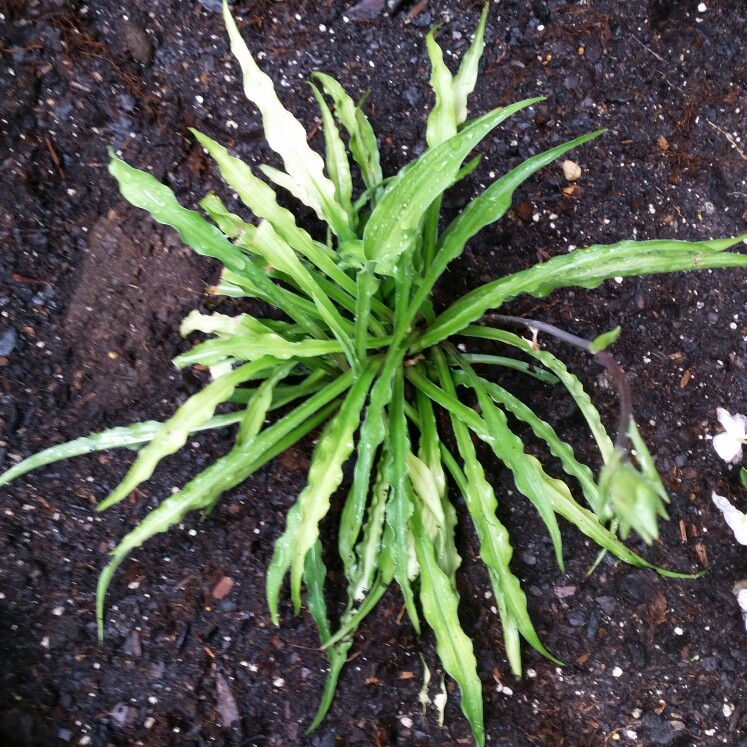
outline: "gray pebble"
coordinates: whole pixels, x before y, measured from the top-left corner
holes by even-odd
[[[571,612],[567,614],[567,619],[570,625],[574,627],[583,627],[586,623],[586,618],[584,614],[580,612]]]
[[[524,563],[531,566],[536,565],[537,561],[537,557],[532,553],[526,551],[521,553],[521,558]]]
[[[221,0],[198,0],[199,4],[208,11],[216,13],[220,13],[222,10],[222,4]]]
[[[595,600],[599,605],[605,614],[610,615],[613,613],[616,605],[616,602],[614,598],[607,596],[598,596]]]
[[[9,328],[0,334],[0,356],[6,357],[9,356],[16,346],[17,340],[17,333],[11,328]]]

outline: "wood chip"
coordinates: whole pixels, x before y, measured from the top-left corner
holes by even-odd
[[[574,184],[568,186],[561,189],[562,194],[568,199],[574,200],[580,198],[582,191],[579,185]]]
[[[700,563],[702,567],[707,568],[709,565],[706,549],[703,544],[699,543],[695,545],[696,554]]]
[[[212,591],[212,596],[217,600],[221,600],[227,596],[231,591],[234,585],[233,581],[230,577],[224,576],[218,582]]]
[[[680,519],[679,526],[681,536],[681,540],[683,543],[687,543],[687,531],[686,526],[684,520]]]

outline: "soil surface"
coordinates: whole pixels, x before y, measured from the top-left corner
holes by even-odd
[[[439,681],[431,636],[417,641],[392,591],[361,629],[333,707],[320,729],[308,736],[326,665],[309,615],[294,618],[286,601],[280,630],[270,624],[264,599],[264,574],[287,510],[304,481],[311,440],[281,457],[223,500],[207,520],[193,516],[172,533],[156,537],[124,563],[109,590],[105,643],[96,642],[93,593],[108,549],[158,501],[228,447],[228,434],[195,438],[127,502],[101,516],[92,510],[123,474],[132,455],[107,453],[51,466],[0,491],[0,745],[37,745],[467,745],[471,738],[451,685],[444,729],[418,705],[422,651]],[[216,264],[191,255],[172,234],[123,202],[106,170],[107,146],[166,181],[189,207],[221,181],[187,131],[195,125],[255,164],[266,159],[257,112],[243,101],[237,66],[229,56],[217,0],[91,0],[5,0],[0,24],[0,468],[46,446],[118,424],[165,417],[199,385],[199,374],[176,372],[169,359],[187,346],[176,329],[186,312],[205,303],[204,288],[216,279]],[[613,349],[632,381],[638,418],[672,496],[671,517],[653,548],[630,544],[653,562],[684,571],[710,570],[698,580],[674,581],[608,559],[588,578],[595,551],[577,531],[565,530],[566,572],[556,569],[548,540],[530,506],[505,500],[500,514],[515,536],[515,570],[527,586],[533,619],[547,646],[567,664],[562,670],[526,647],[524,680],[509,675],[488,582],[468,527],[459,529],[464,627],[474,637],[485,693],[487,734],[491,745],[747,745],[746,632],[731,586],[747,575],[747,557],[709,500],[714,489],[747,508],[735,471],[719,461],[710,444],[717,406],[747,413],[747,301],[744,270],[610,282],[595,292],[573,291],[511,303],[510,313],[533,315],[590,338],[619,324],[624,333]],[[495,172],[559,142],[601,127],[609,132],[570,156],[583,170],[572,184],[557,163],[523,186],[508,217],[482,234],[449,273],[436,299],[441,306],[469,288],[573,247],[634,237],[700,239],[739,234],[747,223],[747,48],[747,8],[741,0],[629,0],[503,0],[492,5],[482,74],[470,111],[477,112],[539,94],[547,100],[504,124],[484,148],[483,165],[446,206],[453,212]],[[311,130],[319,121],[305,80],[314,69],[332,73],[356,96],[372,91],[366,107],[380,139],[386,174],[422,151],[429,94],[425,33],[437,23],[444,48],[464,52],[482,5],[470,0],[419,0],[387,13],[382,2],[338,0],[263,2],[235,5],[244,35],[292,109]],[[515,383],[597,469],[598,465],[572,406],[547,387]],[[585,357],[561,348],[612,424],[617,405],[600,370]],[[497,466],[489,477],[506,493],[511,483]]]

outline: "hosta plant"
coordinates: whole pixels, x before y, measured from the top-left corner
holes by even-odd
[[[302,125],[280,104],[270,78],[259,70],[226,6],[224,13],[232,50],[242,69],[245,93],[260,111],[267,140],[285,168],[259,167],[264,179],[215,140],[193,131],[249,214],[235,214],[213,193],[201,200],[202,213],[181,207],[170,189],[111,154],[110,170],[126,199],[177,231],[186,245],[223,263],[217,295],[259,299],[280,311],[269,318],[192,313],[182,322],[182,334],[201,333],[203,341],[173,361],[179,369],[199,364],[210,369],[212,381],[183,404],[169,420],[117,428],[47,450],[11,468],[1,482],[58,459],[119,446],[140,449],[123,481],[97,508],[110,509],[151,476],[162,458],[180,449],[195,431],[233,427],[233,448],[176,493],[168,496],[118,543],[100,577],[97,592],[97,620],[103,632],[104,598],[113,573],[129,553],[155,534],[170,529],[192,511],[209,512],[219,498],[313,430],[321,427],[304,487],[290,509],[267,574],[267,599],[272,620],[277,623],[286,576],[296,613],[304,602],[317,624],[329,662],[328,679],[313,729],[326,713],[357,628],[390,586],[397,585],[414,631],[427,624],[434,633],[441,664],[461,689],[461,705],[478,745],[485,743],[481,689],[471,640],[459,622],[459,555],[454,532],[457,520],[471,524],[495,595],[511,670],[521,673],[521,638],[548,657],[528,614],[525,593],[511,566],[514,539],[497,515],[498,500],[519,500],[493,491],[475,441],[511,472],[516,490],[533,505],[547,528],[559,566],[564,566],[558,515],[622,561],[641,567],[653,567],[619,541],[632,529],[651,542],[667,496],[631,415],[625,377],[604,348],[615,338],[614,332],[587,342],[542,323],[495,314],[507,302],[523,294],[540,297],[565,286],[593,288],[611,277],[746,265],[747,256],[725,251],[744,237],[717,241],[628,241],[579,249],[485,284],[440,310],[430,300],[437,280],[481,229],[508,212],[515,189],[535,172],[603,132],[593,132],[530,158],[496,179],[445,226],[440,219],[443,194],[478,166],[469,154],[506,119],[542,100],[534,97],[469,119],[466,100],[476,84],[488,6],[455,76],[447,69],[433,31],[426,38],[435,104],[427,119],[427,150],[393,177],[382,174],[375,133],[361,108],[332,76],[316,74],[310,88],[321,110],[325,159],[311,148]],[[568,391],[583,415],[601,456],[599,475],[577,459],[571,445],[505,386],[507,368]],[[556,335],[595,354],[618,382],[622,410],[619,430],[613,440],[580,382],[555,355],[520,334],[522,326]],[[347,606],[329,617],[325,603],[325,558],[338,551],[347,581]],[[339,520],[337,548],[322,547],[318,533],[349,460],[354,464]],[[275,187],[288,192],[315,213],[327,228],[313,237],[277,199]],[[550,452],[544,462],[529,453],[517,432],[532,433]],[[449,492],[463,495],[466,515],[458,517]]]

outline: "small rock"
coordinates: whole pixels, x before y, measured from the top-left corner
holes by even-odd
[[[676,737],[676,732],[671,724],[652,714],[647,714],[643,719],[643,724],[648,730],[648,740],[647,744],[656,745],[660,745],[663,747],[667,747],[673,743]]]
[[[236,701],[226,678],[221,673],[216,672],[215,676],[216,684],[216,690],[217,708],[222,728],[228,728],[240,719]]]
[[[127,50],[135,61],[143,64],[147,64],[151,61],[153,54],[153,46],[146,32],[138,25],[128,20],[123,23],[122,30],[124,40]]]
[[[124,652],[136,658],[142,656],[142,646],[139,631],[133,629],[130,634],[123,647]]]
[[[582,168],[576,163],[567,159],[562,164],[563,172],[567,181],[576,181],[582,176]]]
[[[109,713],[112,723],[120,729],[124,729],[134,723],[137,717],[137,710],[123,702],[119,702],[113,706]]]
[[[16,346],[17,340],[17,333],[11,328],[9,328],[0,334],[0,356],[4,357],[9,356]]]
[[[577,590],[577,586],[558,586],[554,588],[554,593],[557,598],[562,599],[573,596]]]
[[[536,565],[537,561],[537,556],[525,550],[521,555],[522,561],[531,566]]]
[[[198,0],[199,4],[208,11],[216,13],[220,13],[222,10],[222,0]]]
[[[569,623],[572,627],[581,627],[585,625],[586,621],[585,615],[580,612],[572,612],[567,615],[567,619]]]
[[[372,19],[378,16],[384,10],[385,4],[385,0],[362,0],[346,13],[347,17],[353,19]]]

